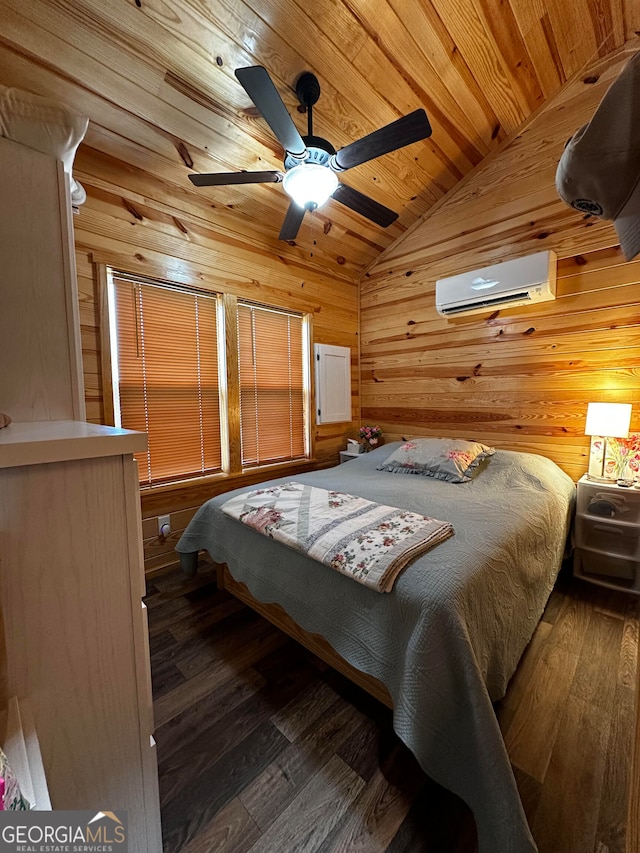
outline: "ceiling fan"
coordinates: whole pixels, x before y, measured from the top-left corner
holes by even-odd
[[[266,69],[260,65],[236,69],[235,75],[285,150],[284,171],[267,171],[201,174],[190,174],[189,178],[195,186],[213,186],[258,183],[282,183],[285,191],[292,198],[278,238],[287,242],[296,238],[306,210],[313,211],[330,197],[381,226],[388,227],[399,215],[373,199],[338,181],[337,174],[430,136],[432,132],[425,110],[419,109],[336,151],[329,141],[313,134],[313,107],[320,95],[320,86],[315,74],[306,71],[297,80],[295,90],[299,103],[307,109],[308,135],[301,137]]]

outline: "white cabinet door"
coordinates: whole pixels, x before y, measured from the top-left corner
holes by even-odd
[[[314,345],[316,385],[316,420],[318,424],[345,422],[352,420],[351,400],[351,371],[350,348],[346,347],[318,344]]]

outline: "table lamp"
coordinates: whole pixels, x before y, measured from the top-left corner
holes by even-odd
[[[585,434],[591,436],[591,440],[588,475],[589,480],[608,481],[612,478],[605,477],[605,472],[607,441],[611,437],[622,438],[628,437],[631,417],[632,405],[621,403],[605,403],[596,402],[588,404],[585,430]]]

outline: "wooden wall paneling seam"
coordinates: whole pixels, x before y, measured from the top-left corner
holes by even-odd
[[[504,344],[525,335],[539,339],[560,332],[585,331],[607,327],[611,330],[637,322],[638,316],[635,297],[636,281],[623,282],[618,285],[600,287],[594,279],[592,288],[568,292],[578,279],[575,275],[559,297],[536,307],[535,317],[527,305],[522,309],[502,309],[499,315],[491,320],[488,313],[484,321],[471,329],[463,317],[446,319],[437,314],[425,315],[423,307],[411,312],[410,318],[390,311],[386,328],[382,317],[365,312],[371,330],[362,339],[371,347],[388,347],[403,342],[411,348],[419,341],[428,349],[478,342]],[[434,297],[434,287],[425,288],[425,296]]]
[[[456,50],[453,41],[437,16],[430,12],[430,7],[423,6],[412,10],[412,19],[409,26],[402,22],[398,3],[378,3],[373,7],[350,1],[349,6],[370,32],[380,29],[384,36],[377,36],[362,49],[353,63],[374,80],[382,92],[393,92],[394,102],[404,103],[407,112],[410,108],[410,96],[403,102],[401,93],[406,86],[408,93],[417,92],[434,128],[432,143],[441,166],[440,172],[447,171],[459,175],[461,170],[469,169],[491,146],[492,133],[497,121],[494,111]],[[471,142],[465,143],[457,131],[452,131],[452,119],[455,114],[448,111],[449,97],[443,97],[442,85],[450,92],[456,92],[457,105],[467,116],[467,131]],[[399,55],[407,67],[404,73],[400,67]],[[435,80],[438,88],[437,98],[433,86]]]
[[[547,26],[548,16],[541,6],[531,3],[527,0],[510,0],[510,5],[517,23],[538,79],[546,98],[550,97],[566,79],[552,30]]]
[[[482,14],[471,0],[466,0],[453,4],[447,4],[439,0],[430,0],[452,36],[461,54],[474,71],[474,75],[492,102],[498,119],[505,130],[510,132],[520,127],[530,109],[518,80],[511,72],[500,51]]]
[[[585,404],[591,400],[588,389],[581,392],[571,391],[569,398],[558,391],[549,393],[544,400],[540,400],[540,396],[530,391],[493,396],[474,394],[472,390],[467,393],[471,396],[466,407],[463,403],[466,397],[462,389],[456,396],[452,395],[450,403],[435,394],[431,397],[421,394],[418,403],[414,400],[412,405],[410,394],[396,395],[391,399],[385,398],[377,402],[369,402],[367,397],[363,401],[363,410],[373,409],[376,405],[389,413],[388,421],[393,413],[403,411],[414,412],[427,411],[433,415],[433,423],[456,416],[466,419],[489,420],[495,412],[497,422],[496,427],[508,425],[511,420],[541,419],[548,418],[550,424],[559,422],[563,425],[574,423],[584,427],[584,418]],[[578,428],[576,442],[583,445],[583,430]],[[512,410],[507,417],[503,410],[512,405]],[[610,391],[607,396],[614,397],[615,393]]]
[[[412,312],[411,320],[407,321],[406,315],[398,316],[389,312],[389,322],[385,328],[383,317],[367,318],[369,329],[368,335],[363,335],[362,342],[370,347],[390,345],[395,341],[421,339],[425,347],[432,348],[439,346],[452,347],[463,341],[468,344],[473,341],[482,342],[498,338],[502,341],[512,340],[521,336],[535,334],[538,338],[560,333],[608,328],[609,330],[637,323],[638,311],[631,300],[620,297],[616,304],[603,306],[596,304],[583,309],[579,306],[580,298],[591,292],[586,290],[573,298],[573,310],[567,306],[565,317],[544,313],[532,322],[532,317],[519,315],[499,317],[494,321],[475,327],[470,332],[465,323],[459,322],[451,326],[450,333],[440,318],[424,319],[421,311]],[[567,299],[560,307],[570,304]]]
[[[422,337],[429,339],[432,335],[418,336],[413,340],[401,339],[388,344],[368,345],[367,354],[369,358],[387,358],[400,354],[407,359],[407,363],[415,363],[422,367],[432,365],[459,364],[460,360],[468,357],[469,363],[474,363],[474,375],[488,369],[492,371],[502,363],[507,370],[513,370],[516,365],[522,362],[522,341],[526,334],[502,337],[496,332],[487,338],[483,336],[473,337],[463,346],[458,339],[438,345],[438,336],[428,347]],[[533,327],[527,343],[526,364],[539,363],[539,356],[546,356],[549,350],[553,350],[554,355],[580,357],[584,352],[605,350],[614,348],[626,363],[637,363],[639,351],[634,345],[638,338],[638,321],[625,327],[624,323],[612,325],[616,332],[616,342],[608,340],[612,328],[607,324],[599,324],[592,330],[587,325],[576,329],[554,330],[549,334],[538,334]]]
[[[533,62],[510,3],[500,4],[500,14],[496,14],[496,10],[491,0],[474,0],[475,7],[479,10],[484,28],[491,34],[495,50],[502,55],[502,61],[511,81],[511,85],[520,90],[520,99],[525,108],[527,115],[539,105],[545,96]],[[556,83],[556,89],[560,84],[559,79]]]
[[[505,353],[491,357],[477,353],[470,349],[467,354],[467,360],[453,355],[449,358],[441,358],[435,355],[430,359],[422,359],[419,353],[409,353],[400,350],[384,357],[385,369],[410,368],[416,371],[416,378],[421,373],[424,377],[431,371],[440,376],[488,375],[502,375],[507,368],[523,368],[519,372],[545,373],[549,371],[553,372],[559,369],[570,371],[572,367],[581,367],[589,365],[603,367],[617,367],[623,359],[626,365],[635,367],[640,357],[640,346],[629,346],[620,351],[620,357],[614,343],[607,336],[606,347],[575,350],[571,350],[557,356],[553,352],[530,355],[526,349],[531,342],[525,342],[525,355]],[[377,360],[375,356],[367,353],[363,356],[362,367],[366,366]]]
[[[472,372],[469,376],[434,376],[431,371],[420,377],[415,370],[410,372],[393,369],[376,368],[373,372],[375,379],[369,381],[368,370],[363,368],[363,396],[375,393],[375,387],[388,381],[393,383],[394,388],[412,384],[417,394],[424,383],[432,393],[440,392],[447,396],[452,393],[457,394],[462,389],[467,389],[467,393],[490,394],[500,390],[508,394],[510,390],[522,388],[525,382],[532,393],[543,393],[547,389],[568,390],[571,395],[574,388],[592,389],[596,393],[608,391],[618,391],[630,395],[637,387],[637,369],[615,366],[602,370],[599,365],[584,368],[572,366],[569,374],[562,370],[533,376],[525,371],[511,375],[498,374],[494,376],[474,376]]]
[[[412,14],[411,31],[420,51],[427,56],[435,73],[452,92],[460,93],[458,97],[460,105],[470,117],[477,116],[474,123],[480,132],[480,138],[486,153],[497,145],[505,135],[496,111],[479,81],[475,77],[469,64],[460,51],[453,35],[432,3],[425,3]],[[391,4],[398,15],[407,8],[402,5],[402,0],[391,0]],[[428,88],[429,83],[425,80],[424,85]],[[414,74],[418,74],[419,69],[415,69]]]
[[[294,265],[269,253],[251,249],[249,245],[243,245],[238,242],[222,251],[223,246],[214,241],[212,246],[207,245],[207,239],[194,234],[192,239],[187,241],[183,236],[155,232],[147,223],[136,227],[136,236],[132,238],[131,223],[100,215],[89,205],[77,225],[80,245],[85,245],[82,241],[83,234],[87,231],[99,234],[102,238],[135,245],[140,254],[147,249],[179,259],[187,259],[206,267],[215,266],[219,276],[251,281],[255,277],[256,261],[260,264],[260,279],[271,284],[275,281],[293,284],[305,276],[300,275]]]
[[[495,121],[495,116],[481,89],[453,50],[453,42],[437,17],[429,13],[430,7],[423,6],[412,9],[410,28],[401,19],[402,8],[391,1],[392,13],[381,3],[365,6],[352,2],[340,5],[341,20],[337,21],[335,13],[320,16],[320,25],[330,34],[337,50],[341,49],[344,40],[343,31],[344,8],[349,7],[349,20],[356,20],[368,37],[351,60],[364,76],[402,112],[408,112],[415,108],[415,92],[429,113],[434,79],[441,80],[449,91],[456,91],[456,101],[474,127],[473,137],[477,146],[488,150]],[[432,116],[438,139],[438,158],[442,166],[458,162],[464,150],[449,131],[448,125],[442,125],[442,134],[438,133],[441,123],[438,117]],[[406,70],[402,74],[399,58],[390,35],[399,33],[405,42],[409,37],[415,43],[408,54],[403,50],[403,60],[409,59],[410,73]],[[323,6],[329,13],[331,6],[324,0]],[[379,28],[386,35],[383,39],[376,33]],[[446,116],[446,106],[443,102],[439,107]]]
[[[205,228],[202,222],[183,229],[178,229],[173,219],[169,220],[166,215],[153,219],[148,211],[139,218],[127,212],[123,204],[110,199],[106,206],[102,201],[95,202],[90,197],[85,208],[79,216],[76,229],[80,241],[84,231],[95,232],[135,246],[140,250],[149,249],[213,268],[226,276],[247,275],[248,268],[253,273],[250,278],[257,278],[252,263],[258,257],[260,261],[260,279],[289,283],[299,283],[307,274],[326,282],[340,281],[356,289],[356,277],[347,264],[337,264],[328,270],[325,266],[315,266],[306,259],[299,261],[242,240],[216,232],[211,226]]]
[[[611,223],[593,219],[587,220],[585,216],[566,207],[560,200],[556,199],[540,209],[532,210],[526,207],[506,220],[485,221],[481,212],[478,226],[461,233],[447,224],[445,233],[439,241],[430,244],[437,251],[430,267],[434,272],[434,277],[440,277],[449,270],[461,267],[459,255],[474,256],[476,266],[488,265],[484,261],[493,258],[500,260],[518,256],[519,248],[506,248],[494,239],[506,234],[517,236],[516,244],[529,243],[536,247],[534,251],[541,251],[549,246],[549,237],[553,238],[562,229],[584,229],[586,222],[590,222],[589,229],[597,225],[611,239],[607,246],[618,244]],[[420,253],[420,246],[414,242],[406,247],[407,252],[401,260],[411,263],[411,253]],[[554,243],[560,256],[564,253],[562,247]],[[555,171],[547,177],[553,178]],[[398,258],[392,262],[398,265]]]
[[[135,246],[118,244],[115,240],[110,243],[99,235],[87,235],[80,233],[81,246],[89,248],[92,240],[94,245],[93,256],[98,262],[109,261],[112,266],[134,272],[186,284],[216,292],[224,291],[249,298],[276,307],[299,310],[320,314],[329,307],[331,298],[340,293],[341,304],[331,306],[332,323],[337,329],[354,328],[352,315],[356,305],[355,292],[350,283],[324,279],[309,273],[302,273],[299,278],[293,280],[270,275],[264,280],[252,276],[226,275],[214,266],[203,267],[200,263],[193,263],[155,250],[144,255],[135,252]],[[246,270],[260,276],[259,258],[254,269]]]
[[[569,78],[597,56],[599,47],[589,16],[583,14],[575,15],[567,14],[567,10],[556,0],[547,0],[547,9],[553,33],[559,49],[566,76]]]
[[[362,20],[375,20],[376,36],[385,53],[387,60],[392,59],[392,67],[397,61],[396,57],[402,57],[410,71],[403,72],[411,79],[412,84],[420,93],[422,103],[427,110],[434,129],[435,143],[450,160],[454,167],[463,171],[479,161],[486,153],[487,147],[472,120],[446,87],[432,65],[430,57],[420,50],[414,39],[413,31],[410,24],[405,25],[384,0],[374,0],[374,4],[364,4],[364,0],[344,0],[345,4]],[[415,77],[424,68],[428,69],[427,79],[423,82]],[[481,129],[487,120],[484,116],[478,116],[476,110],[472,110],[473,119],[481,118]]]

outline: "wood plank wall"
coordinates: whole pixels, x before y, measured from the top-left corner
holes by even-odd
[[[391,246],[364,276],[361,286],[361,366],[362,421],[380,423],[388,440],[410,435],[469,436],[501,448],[537,452],[552,458],[575,480],[586,470],[589,439],[583,434],[587,402],[594,400],[635,403],[631,429],[640,430],[640,259],[625,264],[612,224],[579,214],[560,201],[554,183],[556,166],[567,139],[590,118],[608,86],[637,45],[597,62],[536,114],[524,129],[465,179],[426,219]],[[452,319],[441,318],[435,310],[435,279],[537,251],[554,248],[559,258],[557,299],[553,302]]]
[[[291,252],[279,254],[268,244],[271,237],[229,232],[229,211],[223,208],[220,217],[204,197],[199,201],[192,193],[182,193],[152,175],[84,145],[80,147],[73,172],[87,189],[88,199],[74,218],[85,384],[88,419],[95,422],[105,422],[101,357],[98,263],[111,264],[116,268],[230,293],[270,304],[313,313],[314,341],[351,347],[352,355],[352,410],[354,419],[351,423],[315,426],[315,463],[286,469],[290,472],[335,464],[348,436],[355,436],[355,420],[359,414],[358,313],[358,288],[356,272],[346,269],[341,277],[323,271],[322,266]],[[206,499],[226,490],[265,479],[265,473],[255,473],[236,478],[227,478],[142,490],[146,569],[150,571],[176,558],[172,548],[197,507]],[[158,537],[157,515],[171,514],[172,534],[165,540]]]

